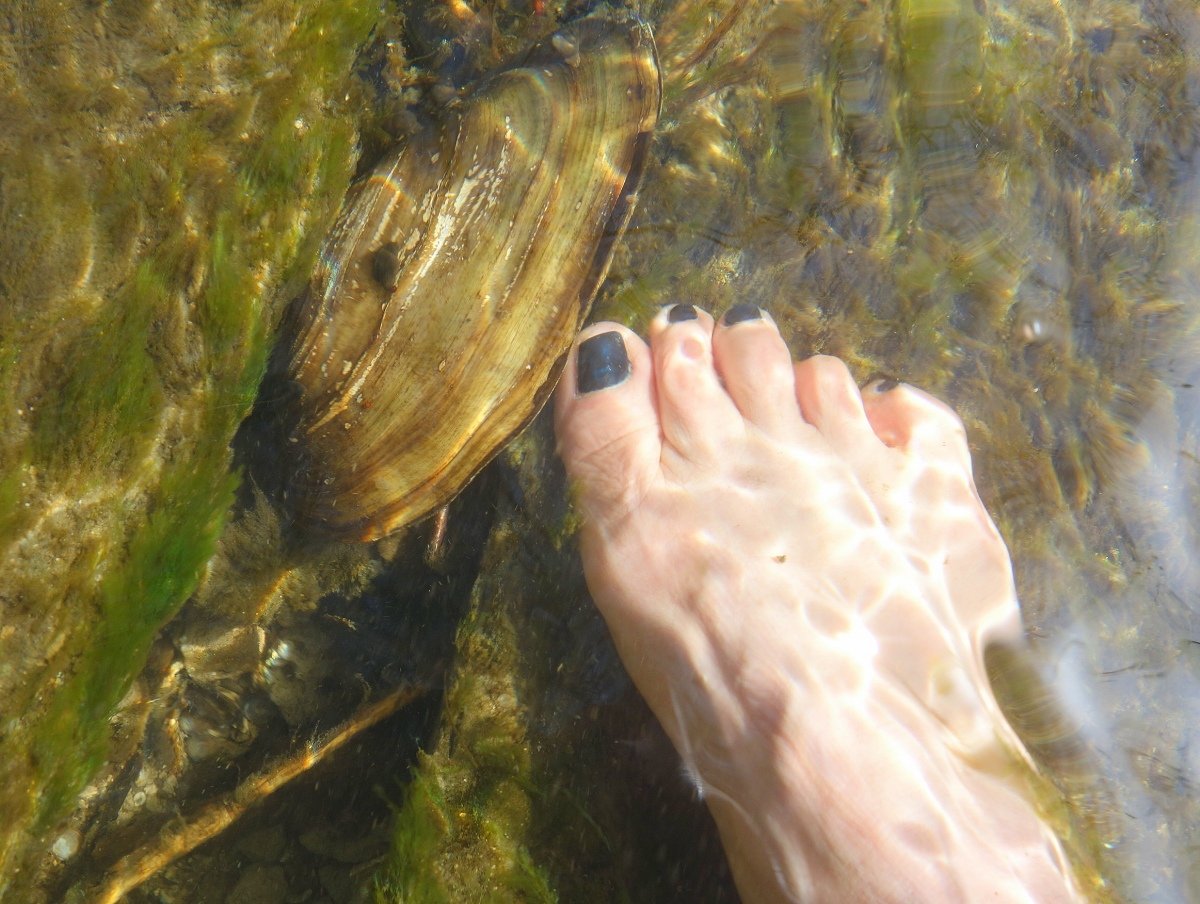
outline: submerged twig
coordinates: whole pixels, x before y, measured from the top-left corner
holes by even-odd
[[[224,831],[253,806],[310,769],[365,730],[374,726],[426,692],[425,686],[406,685],[361,710],[333,729],[309,742],[302,751],[279,761],[252,775],[227,794],[203,807],[182,826],[166,829],[152,847],[135,851],[116,862],[93,899],[101,904],[113,904],[174,861]]]
[[[691,68],[712,55],[722,40],[733,27],[749,5],[738,2],[722,15],[717,24],[706,36],[704,40],[681,60],[670,60],[671,79],[683,78]],[[659,44],[669,45],[673,37],[662,36]]]

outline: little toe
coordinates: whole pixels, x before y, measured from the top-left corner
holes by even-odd
[[[795,393],[804,420],[816,427],[835,449],[849,460],[857,461],[879,449],[880,444],[867,419],[862,396],[847,366],[838,358],[825,355],[817,355],[797,363],[795,367]]]
[[[887,446],[928,460],[937,460],[955,464],[970,480],[971,462],[965,429],[961,420],[951,408],[932,396],[912,386],[889,380],[880,380],[867,385],[861,396],[867,418],[876,436]]]
[[[656,395],[664,445],[696,463],[716,461],[720,456],[722,447],[730,438],[745,433],[745,422],[720,381],[714,366],[712,343],[713,319],[708,313],[690,305],[674,305],[661,310],[650,325],[650,342],[655,374]]]
[[[774,322],[765,311],[753,305],[739,304],[727,311],[713,332],[713,348],[716,370],[724,382],[726,390],[744,418],[774,436],[792,437],[803,424],[796,398],[795,377],[791,355]]]
[[[973,634],[977,651],[994,639],[1016,640],[1022,635],[1007,549],[977,493],[972,476],[971,456],[963,422],[951,408],[918,388],[889,381],[878,381],[865,388],[862,396],[870,424],[883,443],[904,457],[897,486],[900,496],[923,501],[923,506],[905,505],[906,531],[915,549],[923,550],[944,575],[959,620]]]
[[[575,483],[585,515],[607,521],[618,519],[634,509],[659,472],[661,436],[654,395],[653,367],[649,348],[634,332],[618,324],[605,322],[590,325],[581,332],[569,354],[555,397],[555,426],[558,451],[569,477]]]

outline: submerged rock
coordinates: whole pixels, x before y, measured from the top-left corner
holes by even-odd
[[[0,172],[0,552],[0,899],[36,901],[30,886],[40,865],[54,863],[55,826],[116,745],[109,719],[146,660],[156,633],[191,593],[216,545],[237,483],[230,469],[230,439],[250,409],[284,305],[302,286],[321,235],[330,227],[353,168],[355,91],[349,77],[357,48],[380,21],[379,3],[263,2],[252,9],[236,4],[67,4],[35,1],[7,6],[0,32]]]

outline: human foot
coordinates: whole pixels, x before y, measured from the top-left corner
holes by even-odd
[[[996,706],[984,672],[983,651],[992,642],[1020,642],[1021,628],[1007,551],[974,490],[964,429],[950,409],[909,386],[882,383],[860,393],[843,363],[819,356],[794,365],[773,323],[755,307],[737,306],[716,325],[707,313],[683,304],[662,310],[651,325],[650,345],[616,323],[595,324],[580,334],[556,396],[558,446],[585,517],[580,540],[587,580],[627,669],[664,726],[715,817],[740,890],[746,901],[1063,901],[1076,897],[1060,847],[1029,802],[1016,761],[1021,747]]]

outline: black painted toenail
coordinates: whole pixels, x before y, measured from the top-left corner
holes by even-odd
[[[762,310],[758,307],[754,305],[744,303],[740,303],[732,307],[725,312],[723,319],[724,324],[727,326],[762,318]]]
[[[881,394],[886,393],[896,388],[900,385],[898,381],[890,379],[882,379],[872,385],[873,392],[874,391]]]
[[[677,304],[672,307],[668,313],[668,320],[673,323],[694,320],[698,318],[697,312],[694,306],[689,304]]]
[[[631,368],[622,336],[618,331],[609,331],[588,338],[579,345],[577,356],[577,388],[580,395],[618,385],[628,378]]]

